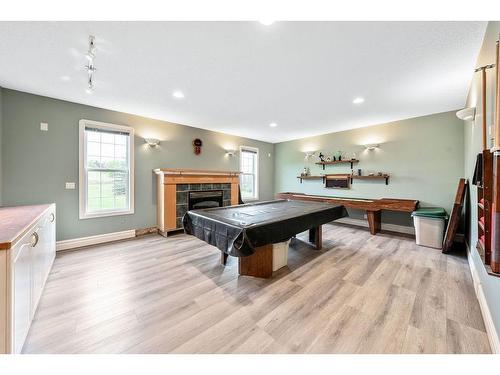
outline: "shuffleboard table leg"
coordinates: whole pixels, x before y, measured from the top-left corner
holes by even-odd
[[[221,265],[225,266],[227,262],[228,256],[229,255],[222,251],[221,252],[221,256],[220,261]]]
[[[320,250],[322,249],[322,227],[320,224],[320,226],[313,228],[309,230],[309,242],[313,244],[315,248],[315,249]]]
[[[369,225],[370,233],[373,235],[377,234],[381,229],[381,210],[377,210],[379,211],[366,211]]]
[[[245,276],[250,276],[262,278],[271,278],[273,271],[273,244],[266,245],[256,248],[254,254],[250,256],[238,258],[239,262],[238,266],[239,274]]]

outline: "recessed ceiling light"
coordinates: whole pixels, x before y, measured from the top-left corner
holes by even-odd
[[[269,124],[269,126],[275,128],[273,127],[277,127],[277,123],[273,122]]]
[[[259,22],[263,25],[268,26],[274,23],[276,21],[272,20],[260,20]]]
[[[183,92],[176,90],[178,91],[174,91],[172,95],[173,95],[173,97],[180,99],[184,98],[184,96]]]
[[[364,102],[365,100],[365,99],[361,97],[357,97],[353,100],[353,104],[360,104]]]

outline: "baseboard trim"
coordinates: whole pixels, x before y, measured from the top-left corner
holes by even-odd
[[[127,230],[125,231],[115,232],[85,237],[61,241],[57,241],[56,246],[56,251],[68,250],[81,247],[93,245],[109,242],[131,238],[133,238],[137,235],[135,230]]]
[[[479,303],[485,326],[491,349],[494,354],[500,354],[500,339],[497,331],[493,322],[492,316],[488,306],[478,274],[477,270],[471,256],[471,250],[466,240],[466,245],[468,262],[470,269],[473,281],[475,292]]]
[[[381,229],[384,230],[398,233],[409,234],[414,236],[415,232],[414,227],[409,227],[401,225],[393,224],[381,223]],[[351,218],[350,217],[346,217],[337,220],[334,222],[351,225],[364,227],[368,228],[369,226],[367,220]]]

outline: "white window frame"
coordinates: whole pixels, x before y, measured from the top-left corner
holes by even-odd
[[[79,219],[85,219],[124,215],[134,214],[134,129],[131,127],[83,119],[79,120]],[[129,133],[128,151],[129,183],[129,209],[125,210],[105,210],[98,212],[93,212],[89,213],[86,211],[87,189],[87,177],[85,161],[86,159],[86,143],[85,130],[86,126],[107,130],[125,132]]]
[[[259,200],[259,149],[254,147],[246,146],[241,146],[239,147],[240,155],[240,162],[239,168],[241,173],[240,175],[240,179],[244,174],[242,171],[242,152],[246,150],[256,153],[255,176],[255,196],[250,198],[241,196],[244,201],[254,201]],[[241,185],[241,180],[240,183]]]

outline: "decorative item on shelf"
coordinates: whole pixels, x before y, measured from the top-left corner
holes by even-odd
[[[332,161],[336,161],[336,157],[334,154],[332,157]]]
[[[302,171],[301,176],[309,176],[310,174],[309,168],[308,167],[304,167],[303,169],[303,173]]]
[[[342,160],[342,151],[339,150],[337,156],[338,154],[338,156],[337,160],[340,161]]]
[[[377,174],[378,176],[382,176],[384,174],[382,172],[378,172]]]
[[[361,168],[360,170],[359,168],[358,170],[357,173],[358,171],[358,176],[361,176],[362,172]]]
[[[321,162],[324,162],[325,160],[325,156],[320,152],[319,154],[319,158]]]
[[[374,173],[369,173],[368,176],[374,176]]]
[[[195,138],[192,143],[194,148],[194,151],[195,155],[199,155],[201,154],[202,140],[198,138]]]
[[[330,162],[331,160],[330,156],[329,158],[328,156],[326,159],[327,162]]]

